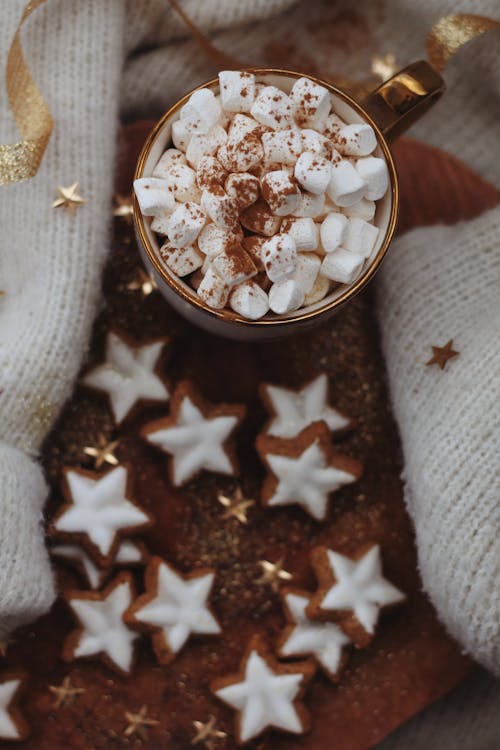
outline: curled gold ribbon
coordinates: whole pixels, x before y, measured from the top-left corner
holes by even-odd
[[[438,71],[442,72],[446,64],[463,45],[486,32],[500,27],[500,21],[482,16],[470,14],[457,14],[441,18],[431,30],[428,35],[426,44],[428,60]]]
[[[37,172],[51,134],[54,123],[47,105],[32,77],[24,57],[20,37],[23,24],[29,17],[46,0],[33,0],[25,7],[9,50],[6,69],[6,87],[10,106],[23,140],[13,144],[0,145],[0,185],[32,178]]]

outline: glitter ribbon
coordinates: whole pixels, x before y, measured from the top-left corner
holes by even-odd
[[[46,0],[32,0],[25,7],[9,50],[6,69],[6,85],[10,106],[23,140],[14,144],[0,145],[0,185],[32,178],[37,172],[54,126],[53,120],[47,105],[31,75],[23,54],[20,37],[23,24]],[[431,30],[427,38],[427,52],[429,61],[437,70],[442,71],[448,61],[464,44],[490,30],[500,27],[500,21],[472,14],[458,14],[442,18]],[[218,67],[239,67],[238,61],[227,55],[212,44],[190,19],[175,0],[169,0],[172,7],[183,19],[197,43]]]
[[[51,134],[54,123],[48,107],[31,75],[23,54],[20,37],[23,24],[29,17],[46,0],[32,0],[24,9],[9,50],[6,69],[6,87],[10,106],[23,140],[15,144],[0,145],[0,185],[24,180],[33,177],[37,172]]]

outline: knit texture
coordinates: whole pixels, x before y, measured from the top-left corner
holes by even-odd
[[[49,0],[29,21],[22,38],[30,65],[55,117],[56,127],[38,175],[29,182],[2,188],[0,223],[9,230],[0,255],[0,287],[8,293],[0,302],[0,425],[1,534],[14,545],[0,544],[0,633],[33,618],[50,605],[54,593],[40,525],[40,508],[47,488],[33,460],[76,377],[99,301],[100,274],[107,248],[118,110],[126,117],[159,113],[184,92],[214,73],[165,0]],[[495,516],[493,430],[495,375],[493,359],[498,352],[498,336],[493,327],[497,302],[492,290],[494,232],[500,227],[497,211],[457,229],[418,230],[397,241],[379,281],[380,317],[395,412],[401,431],[406,463],[406,500],[415,522],[423,580],[445,624],[477,659],[499,671],[498,600],[495,596]],[[271,0],[185,0],[186,12],[226,51],[251,64],[269,60],[271,42],[286,40],[297,47],[297,67],[305,54],[329,75],[365,76],[373,53],[394,52],[401,66],[424,55],[424,35],[438,18],[457,10],[454,0],[395,0],[348,2]],[[414,134],[457,155],[490,181],[500,183],[497,154],[500,89],[497,32],[464,48],[445,72],[450,92],[415,129]],[[73,217],[49,207],[57,185],[68,185],[78,179],[88,204]],[[452,335],[461,354],[444,372],[423,367],[431,343],[444,343]],[[25,0],[13,0],[3,9],[0,61],[2,67]],[[319,45],[311,31],[325,13],[338,15],[336,36]],[[499,11],[496,0],[463,0],[459,11],[494,15]],[[4,96],[1,103],[0,136],[2,143],[17,139]],[[25,591],[22,602],[13,599],[12,591]]]

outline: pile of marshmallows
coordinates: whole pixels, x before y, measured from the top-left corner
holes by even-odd
[[[167,238],[160,250],[161,261],[175,274],[186,279],[202,301],[215,310],[229,307],[245,319],[258,320],[270,310],[282,316],[322,300],[336,282],[349,285],[358,277],[374,247],[379,229],[373,224],[377,200],[383,198],[389,183],[386,161],[370,155],[377,145],[375,133],[367,123],[346,124],[333,110],[330,91],[305,77],[297,79],[288,95],[275,86],[260,84],[250,72],[224,71],[219,74],[220,97],[205,87],[193,93],[172,125],[173,148],[166,149],[150,177],[135,180],[134,189],[143,215],[152,217],[151,230]]]

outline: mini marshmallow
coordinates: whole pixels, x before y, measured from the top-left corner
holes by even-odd
[[[287,278],[293,275],[297,266],[297,255],[295,241],[291,236],[285,233],[281,233],[272,237],[263,244],[261,252],[265,270],[269,278],[273,282],[277,282]]]
[[[350,206],[343,208],[342,211],[348,218],[355,217],[359,217],[364,219],[367,221],[371,221],[375,217],[376,205],[374,201],[363,198],[360,201]]]
[[[262,180],[261,185],[262,195],[275,215],[284,216],[289,214],[297,208],[300,197],[300,191],[294,179],[284,170],[269,171]]]
[[[341,159],[338,153],[334,152],[331,168],[331,178],[327,188],[327,193],[337,206],[342,207],[349,206],[357,202],[363,197],[366,186],[362,178],[352,164],[347,159]]]
[[[287,279],[273,284],[269,292],[269,305],[271,310],[276,313],[282,315],[289,313],[300,308],[304,300],[304,294],[298,282],[294,279]]]
[[[185,152],[189,144],[192,134],[186,129],[186,125],[184,121],[179,119],[173,122],[171,130],[172,141],[175,147],[182,152]]]
[[[307,78],[302,77],[295,82],[290,92],[290,97],[296,106],[296,111],[295,115],[298,122],[302,125],[309,125],[315,128],[320,127],[322,123],[326,120],[330,110],[330,95],[328,90],[324,87],[314,82]]]
[[[351,283],[356,279],[364,264],[364,260],[363,256],[352,253],[342,248],[339,248],[333,252],[329,253],[325,256],[321,266],[321,274],[334,281],[347,284]]]
[[[317,195],[324,193],[331,179],[331,163],[326,159],[314,153],[304,151],[298,159],[295,165],[294,173],[295,177],[301,186],[306,190]]]
[[[328,253],[333,251],[342,244],[346,236],[349,222],[343,214],[333,212],[328,214],[321,224],[320,231],[321,243],[324,250]]]
[[[281,130],[291,127],[294,123],[294,119],[295,103],[282,91],[274,86],[266,86],[256,97],[251,109],[251,114],[258,122],[275,130]]]
[[[325,194],[315,195],[311,193],[302,192],[297,209],[292,214],[293,216],[298,217],[314,218],[318,216],[323,212],[325,203]]]
[[[281,224],[281,218],[274,215],[264,201],[259,200],[240,214],[240,219],[242,226],[251,231],[269,237],[277,233]]]
[[[219,72],[220,97],[223,109],[229,112],[247,112],[251,109],[255,96],[255,76],[251,73],[240,71],[231,70]]]
[[[305,297],[312,289],[319,272],[321,264],[321,259],[313,253],[299,253],[297,256],[297,266],[292,278],[299,284]]]
[[[359,217],[354,217],[349,219],[345,238],[342,244],[345,249],[360,255],[364,258],[368,258],[373,250],[378,234],[378,228]]]
[[[235,200],[226,194],[222,187],[215,186],[209,190],[203,190],[201,200],[201,206],[203,210],[218,227],[225,229],[234,229],[238,222],[238,207]]]
[[[227,132],[219,125],[215,125],[206,135],[196,134],[192,136],[187,147],[186,154],[187,161],[196,168],[203,157],[209,155],[213,155],[217,150],[221,146],[227,141]]]
[[[162,179],[150,177],[136,179],[134,182],[134,190],[140,207],[141,213],[145,216],[150,216],[163,215],[173,209],[175,201],[173,193],[168,182]]]
[[[153,171],[152,176],[163,179],[167,178],[170,168],[175,164],[187,164],[186,158],[183,152],[175,148],[168,148],[163,154],[159,160]]]
[[[232,231],[218,227],[213,222],[205,225],[199,233],[197,242],[199,250],[205,255],[211,258],[225,250],[226,248],[234,245],[242,240],[243,234],[238,226],[236,231]]]
[[[262,249],[266,241],[265,237],[261,237],[254,235],[243,237],[242,244],[243,246],[255,265],[259,273],[264,271],[263,256],[263,251]]]
[[[215,185],[222,186],[227,176],[227,172],[216,157],[207,155],[202,157],[198,163],[196,173],[196,181],[200,190],[209,189]]]
[[[246,172],[256,165],[262,162],[264,157],[263,147],[260,139],[257,133],[250,132],[239,138],[230,136],[226,144],[220,147],[217,153],[217,156],[225,168],[232,172]]]
[[[198,297],[209,306],[215,309],[221,309],[225,307],[230,293],[230,286],[216,273],[214,269],[209,267],[198,287],[197,292]]]
[[[339,130],[334,139],[337,150],[343,155],[356,156],[365,156],[371,153],[375,148],[377,144],[376,136],[372,127],[366,123],[347,124]]]
[[[331,281],[324,276],[320,272],[317,276],[312,288],[310,292],[305,295],[304,302],[305,306],[313,305],[323,299],[329,291]]]
[[[193,244],[205,223],[206,219],[205,215],[200,206],[192,202],[186,202],[177,206],[170,218],[167,236],[173,246],[178,248],[187,246]]]
[[[201,195],[196,182],[196,173],[188,165],[180,163],[173,163],[170,167],[166,180],[174,194],[176,200],[180,202],[192,201],[199,203]]]
[[[228,134],[229,138],[234,141],[240,139],[248,133],[258,129],[260,133],[261,126],[255,119],[249,116],[241,114],[235,114],[229,125]]]
[[[170,217],[172,212],[169,213],[162,215],[157,216],[152,219],[151,224],[151,230],[156,233],[160,235],[167,236],[170,223]]]
[[[235,245],[234,244],[212,258],[212,267],[231,287],[249,279],[256,275],[257,269],[250,256],[244,250],[241,244]]]
[[[319,233],[318,228],[312,218],[303,217],[301,218],[285,219],[281,227],[281,231],[289,234],[294,240],[296,244],[296,248],[298,252],[307,252],[317,250],[319,239]]]
[[[389,177],[387,165],[384,159],[370,156],[356,160],[356,169],[366,184],[365,197],[373,201],[381,199],[385,194],[389,186]]]
[[[221,107],[214,94],[210,89],[203,88],[194,92],[190,97],[188,101],[181,109],[180,114],[180,118],[184,123],[186,130],[191,133],[206,134],[218,123],[221,117]]]
[[[224,187],[228,195],[235,200],[240,209],[244,209],[257,201],[260,193],[260,184],[258,179],[253,175],[246,173],[231,173],[224,182]]]
[[[229,304],[233,311],[245,318],[251,320],[256,320],[261,318],[269,311],[269,302],[267,293],[253,281],[245,281],[234,289],[229,299]]]
[[[302,144],[302,151],[314,153],[319,155],[327,159],[331,158],[333,148],[331,142],[323,135],[315,130],[309,129],[302,129],[300,132],[300,136]]]
[[[203,260],[203,256],[191,245],[186,247],[178,248],[173,247],[170,243],[166,243],[161,247],[159,252],[160,256],[169,269],[179,277],[183,277],[195,271],[202,266]]]
[[[326,138],[330,139],[335,141],[339,132],[346,124],[338,115],[334,113],[330,113],[322,125],[320,129]]]
[[[273,131],[263,133],[261,139],[264,151],[264,158],[267,165],[276,164],[294,165],[297,159],[304,149],[300,131],[296,129],[290,128],[289,129]]]

